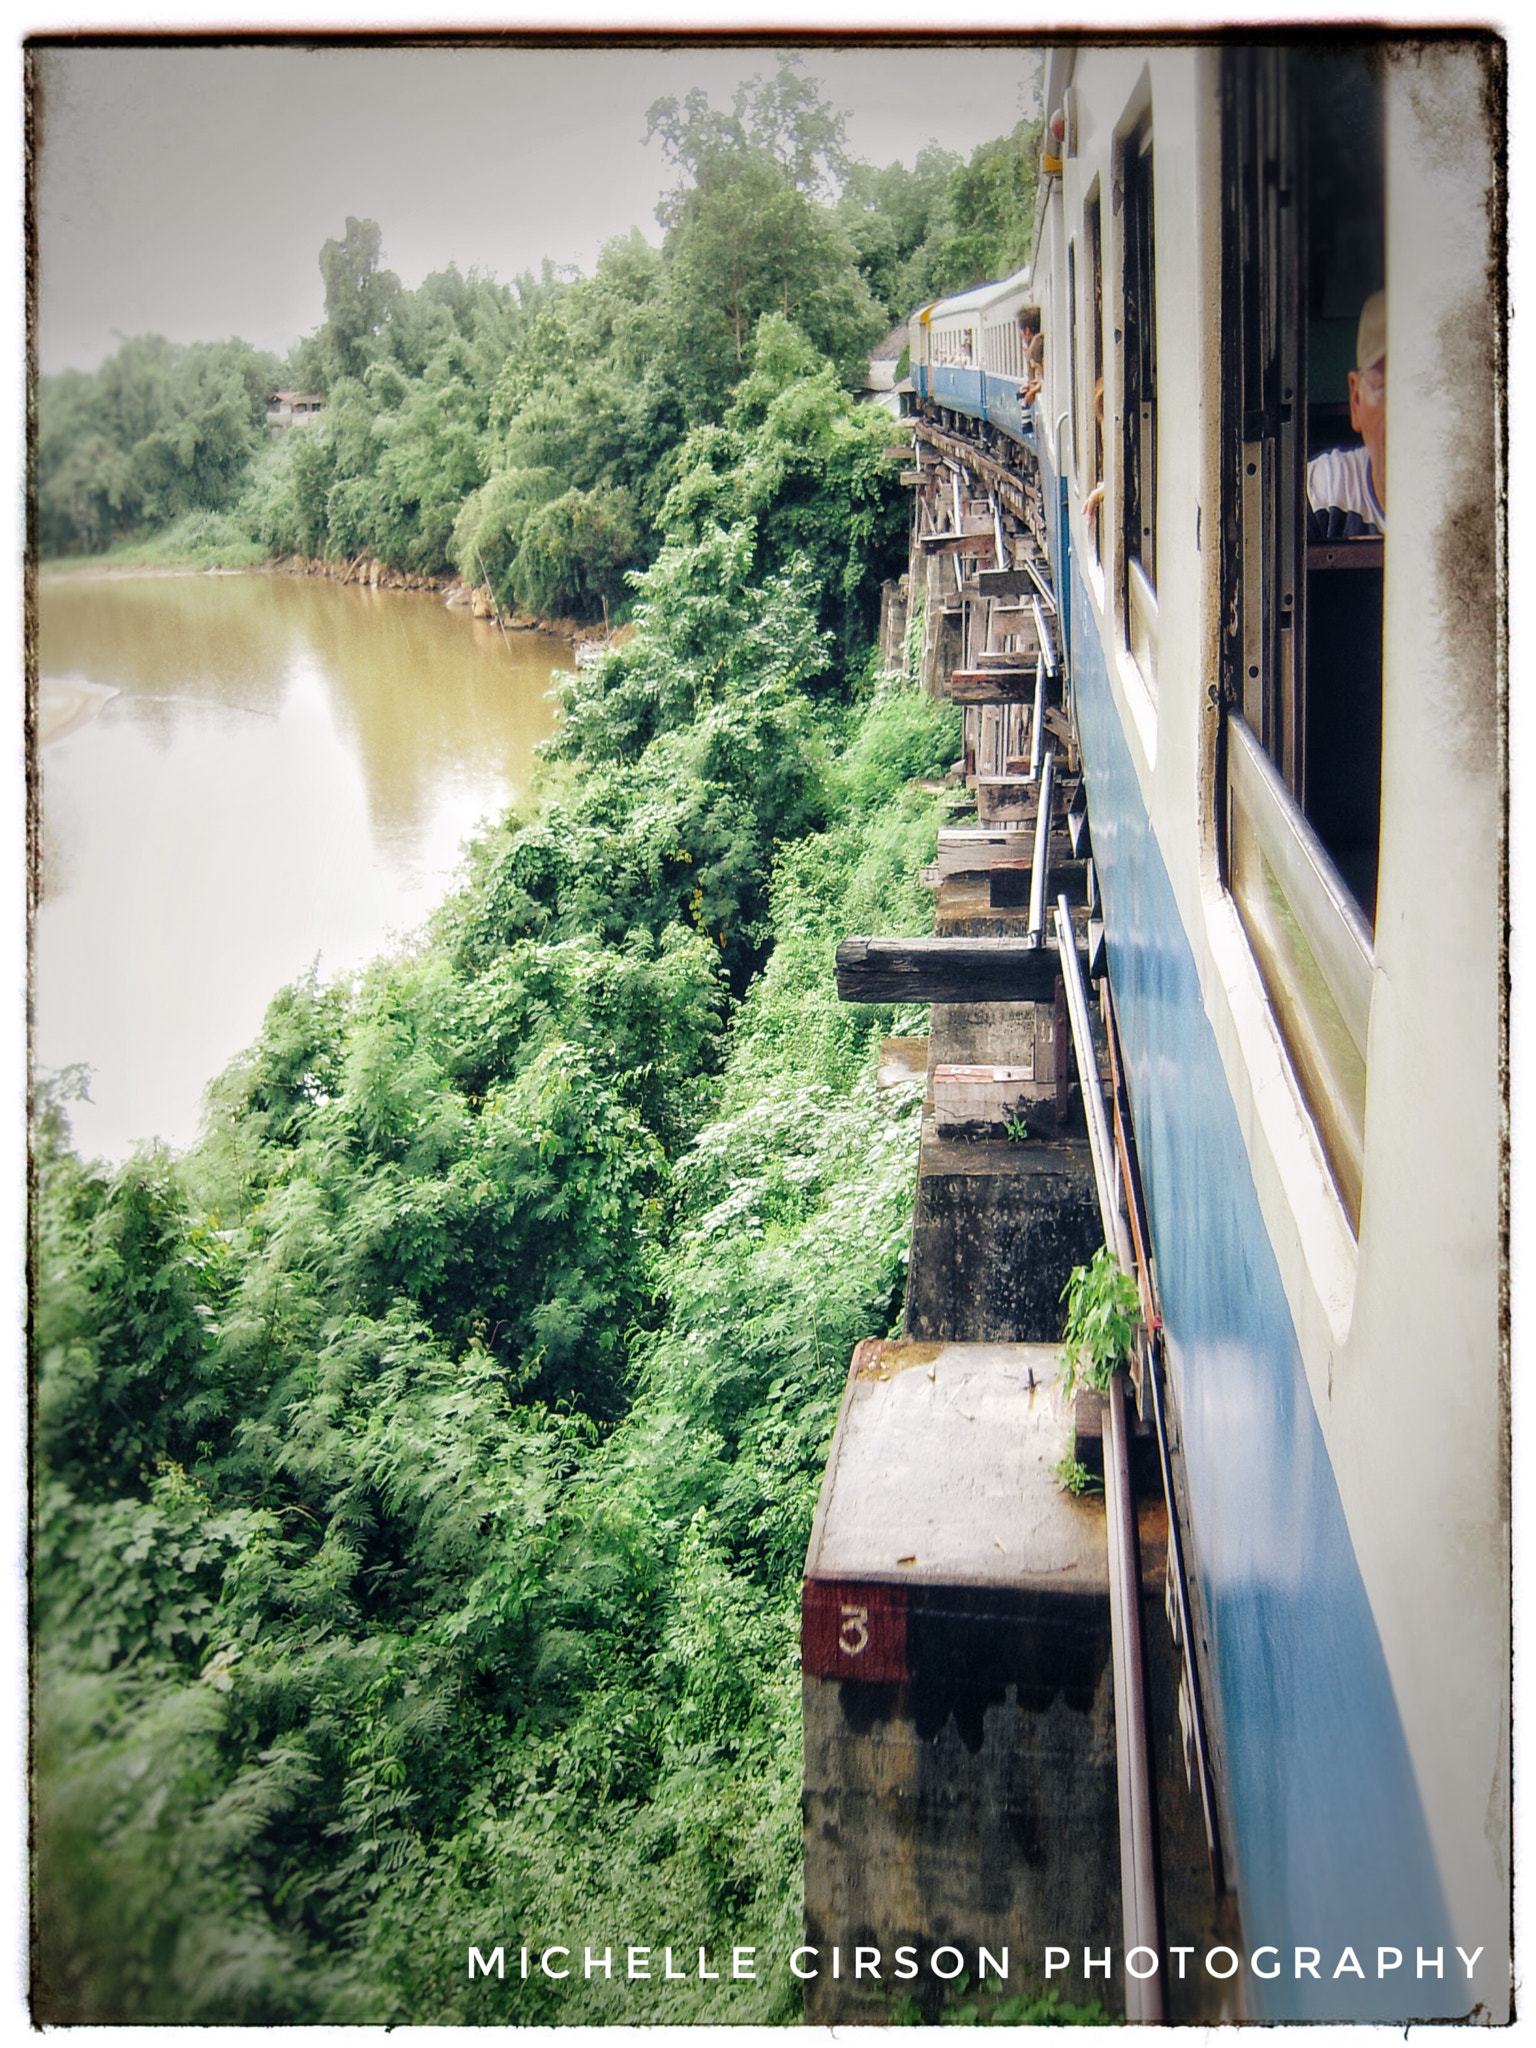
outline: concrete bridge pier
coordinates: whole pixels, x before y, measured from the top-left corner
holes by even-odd
[[[802,1613],[806,2015],[818,2024],[879,2022],[903,2011],[933,2021],[958,1991],[982,2010],[1047,1992],[1124,2014],[1120,1840],[1105,1515],[1102,1492],[1071,1493],[1062,1484],[1075,1458],[1097,1465],[1098,1416],[1064,1401],[1057,1376],[1063,1287],[1103,1238],[1081,1100],[1057,1084],[1070,1036],[1051,1001],[933,1002],[925,1059],[928,1086],[902,1340],[862,1342],[854,1354],[807,1557]],[[1143,1439],[1137,1514],[1154,1757],[1170,1940],[1218,1940],[1199,1806],[1186,1785],[1177,1653],[1163,1617],[1168,1523],[1150,1438]],[[1028,1135],[1000,1126],[940,1128],[940,1067],[1007,1073]],[[996,904],[984,878],[939,875],[936,935],[992,941],[1018,934],[1027,914]],[[1222,2018],[1221,1988],[1195,1978],[1165,1987],[1171,2021]],[[911,1075],[922,1041],[891,1047],[890,1070]],[[1071,1958],[1045,1980],[1047,1946]],[[1084,1963],[1113,1955],[1107,1977]]]

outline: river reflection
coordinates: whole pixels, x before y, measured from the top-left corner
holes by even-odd
[[[90,1101],[70,1115],[81,1150],[116,1157],[147,1136],[189,1143],[205,1083],[254,1035],[270,995],[319,957],[322,974],[358,964],[419,921],[442,894],[465,836],[527,789],[534,744],[553,729],[548,679],[571,659],[564,643],[539,635],[507,635],[428,595],[343,588],[323,580],[252,575],[44,579],[40,592],[42,711],[65,727],[42,747],[42,899],[34,933],[36,1058],[45,1070],[83,1061],[94,1069]]]

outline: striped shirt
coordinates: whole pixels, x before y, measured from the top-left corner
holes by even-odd
[[[1309,508],[1308,539],[1315,542],[1385,537],[1387,517],[1374,492],[1367,448],[1361,446],[1323,451],[1309,462],[1307,476]]]

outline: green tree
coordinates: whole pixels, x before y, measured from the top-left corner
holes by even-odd
[[[373,504],[376,512],[366,541],[384,560],[432,573],[447,566],[452,532],[464,500],[485,479],[484,402],[465,373],[465,347],[451,330],[417,379],[407,383],[395,370],[394,406],[379,413],[374,424]],[[389,366],[376,365],[368,380],[370,391],[384,397],[387,387],[377,372]]]
[[[895,276],[896,313],[910,312],[924,301],[1013,273],[1029,262],[1043,121],[1038,117],[1022,119],[1009,135],[978,145],[968,162],[950,167],[942,206],[930,212],[925,235],[898,266]]]
[[[694,420],[718,417],[727,391],[749,365],[750,339],[762,314],[775,311],[794,321],[850,382],[858,380],[866,351],[885,321],[859,267],[856,245],[818,196],[836,189],[847,169],[842,121],[795,62],[785,60],[771,80],[755,77],[738,89],[731,114],[720,113],[698,89],[683,100],[659,100],[650,110],[649,129],[684,176],[657,211],[667,230],[667,366]]]
[[[212,1090],[204,1139],[185,1162],[151,1154],[105,1176],[71,1158],[57,1107],[38,1128],[35,1559],[39,2012],[51,2019],[225,2022],[484,2021],[486,1987],[465,1987],[462,1941],[542,1910],[575,1925],[685,1918],[703,1942],[786,1951],[799,1905],[797,1577],[850,1344],[898,1317],[921,1091],[875,1091],[868,1056],[890,1017],[836,1002],[830,955],[847,928],[918,929],[932,909],[913,872],[932,847],[933,803],[906,783],[954,754],[953,709],[905,691],[853,713],[811,701],[832,660],[805,554],[764,576],[757,525],[792,496],[795,452],[864,428],[833,378],[780,317],[711,450],[733,439],[764,490],[761,513],[672,540],[636,587],[637,632],[574,689],[560,802],[489,831],[431,927],[353,982],[302,981],[272,1003],[257,1041]],[[710,1986],[675,2018],[793,2019],[783,1975]],[[520,2019],[633,2019],[626,1987],[535,1984]],[[410,400],[374,373],[345,385],[331,428],[337,460],[366,454],[369,393]],[[711,472],[722,503],[750,494],[723,462]]]
[[[773,165],[783,180],[809,195],[834,194],[849,169],[844,143],[845,118],[824,100],[817,82],[805,76],[802,59],[783,55],[772,79],[756,75],[737,88],[730,115],[715,110],[704,91],[694,88],[681,103],[674,96],[656,100],[648,111],[647,142],[659,136],[665,156],[684,173],[684,181],[664,199],[657,213],[664,226],[682,225],[708,193],[739,175],[742,164],[753,159]]]
[[[906,269],[914,255],[946,219],[952,175],[963,165],[960,156],[931,142],[919,152],[912,169],[898,161],[880,169],[861,164],[851,167],[838,204],[838,214],[856,249],[859,264],[873,293],[893,320],[907,317],[917,301],[908,299],[912,284]]]
[[[39,381],[37,475],[40,543],[49,554],[99,548],[194,509],[223,510],[235,502],[255,454],[266,445],[266,400],[280,373],[276,359],[237,340],[175,347],[158,335],[126,340],[92,377],[73,372]]]
[[[488,583],[498,604],[511,607],[518,602],[512,572],[528,522],[535,512],[561,493],[561,479],[554,469],[500,469],[466,499],[458,513],[448,549],[461,575],[472,584]]]
[[[739,384],[721,427],[696,430],[678,453],[676,482],[664,508],[669,531],[677,537],[699,537],[711,527],[751,522],[757,574],[782,572],[799,556],[809,561],[820,596],[821,623],[839,645],[845,675],[853,672],[874,629],[880,582],[899,573],[906,546],[906,508],[888,455],[889,417],[876,408],[855,406],[829,364],[794,326],[775,313],[763,316],[754,339],[754,368]]]
[[[591,491],[571,490],[532,510],[524,525],[510,572],[511,590],[520,606],[543,615],[573,614],[581,618],[594,618],[605,600],[614,605],[623,597],[626,573],[638,565],[639,537],[633,502],[625,490],[599,483]]]
[[[373,354],[373,343],[396,309],[402,291],[397,276],[381,267],[382,231],[375,221],[347,216],[343,238],[327,238],[318,259],[325,290],[324,299],[325,319],[320,338],[321,351],[329,376],[361,376]]]
[[[979,145],[966,165],[952,174],[950,185],[951,239],[949,259],[979,280],[1008,274],[1029,260],[1043,123],[1039,117],[1020,121],[1010,135]]]
[[[238,515],[245,530],[274,556],[293,553],[309,556],[324,554],[328,539],[328,496],[336,475],[330,432],[323,425],[277,435],[255,460],[242,497]]]
[[[859,382],[869,346],[884,326],[884,315],[860,272],[853,244],[833,216],[787,179],[772,161],[744,160],[737,175],[708,190],[677,237],[669,274],[673,363],[700,416],[708,417],[749,366],[751,339],[760,317],[771,312],[793,321],[848,382]]]

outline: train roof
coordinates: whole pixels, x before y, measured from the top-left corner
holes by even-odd
[[[1028,289],[1032,281],[1032,267],[1026,266],[1004,279],[983,283],[964,292],[932,302],[914,312],[913,319],[926,318],[930,321],[952,315],[983,310],[994,301]]]

